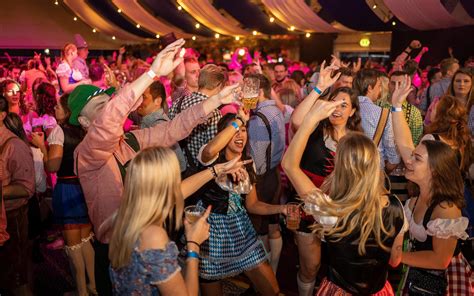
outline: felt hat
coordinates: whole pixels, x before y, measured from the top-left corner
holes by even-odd
[[[81,112],[88,102],[93,98],[104,93],[110,96],[116,91],[114,87],[109,88],[105,90],[97,87],[93,85],[78,85],[69,96],[68,101],[68,106],[71,112],[70,118],[69,119],[69,123],[76,126],[80,125],[78,118]]]
[[[83,48],[87,48],[88,46],[87,42],[84,39],[80,34],[75,34],[74,37],[74,43],[78,49]]]

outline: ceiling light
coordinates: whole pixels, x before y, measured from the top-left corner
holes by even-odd
[[[220,34],[218,33],[216,33],[215,36],[216,39],[220,38]]]
[[[74,17],[73,20],[76,21],[77,21],[77,17]]]
[[[118,9],[117,12],[120,13],[123,11],[120,9]]]
[[[377,5],[375,4],[371,7],[374,9],[378,8],[377,7]]]
[[[57,1],[54,2],[55,5],[59,5],[59,2]]]
[[[243,50],[242,48],[238,50],[239,57],[240,56],[244,56],[246,52],[244,48]]]
[[[192,39],[193,41],[196,40],[196,36],[192,36]]]
[[[137,24],[136,27],[139,28],[140,28],[140,24]]]
[[[312,37],[311,36],[311,34],[309,32],[305,34],[306,38]]]
[[[94,33],[98,32],[97,31],[95,28],[91,31]]]
[[[252,33],[255,37],[258,33],[258,32],[254,30]]]
[[[237,36],[236,35],[235,40],[239,41],[237,40],[240,40],[240,38],[241,37]]]
[[[177,9],[181,11],[182,10],[182,6],[178,5]]]
[[[396,22],[394,21],[392,21],[392,26],[395,26],[396,24]]]
[[[155,34],[157,35],[155,36],[157,39],[161,37],[160,36],[159,34]]]
[[[200,24],[198,23],[196,23],[195,26],[196,29],[199,29],[200,28]]]
[[[290,31],[294,31],[295,29],[294,25],[293,27],[292,25],[289,29]]]
[[[274,17],[270,17],[269,21],[272,23],[276,20],[275,19]]]
[[[114,36],[112,36],[112,39],[115,40],[117,38]]]

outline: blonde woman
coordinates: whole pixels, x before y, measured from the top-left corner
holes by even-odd
[[[142,151],[132,160],[127,171],[122,202],[114,220],[109,255],[111,264],[110,273],[113,285],[114,294],[119,295],[198,295],[198,269],[200,244],[209,238],[209,225],[207,221],[210,211],[210,206],[198,221],[192,224],[184,222],[187,245],[187,254],[186,267],[183,278],[177,261],[178,249],[174,242],[170,241],[166,232],[180,227],[183,214],[183,197],[187,197],[207,182],[213,179],[214,172],[220,175],[232,172],[242,165],[237,159],[207,169],[188,178],[181,183],[179,163],[175,154],[170,148],[150,148]]]
[[[91,83],[90,79],[86,79],[82,76],[81,72],[73,68],[72,64],[73,60],[77,57],[77,47],[71,43],[67,43],[63,48],[61,52],[61,62],[56,69],[56,73],[58,77],[59,81],[60,90],[60,94],[67,93],[71,93],[76,86],[83,84],[89,84]]]
[[[344,100],[331,102],[318,100],[310,109],[290,144],[282,162],[282,166],[298,194],[305,201],[305,210],[314,216],[316,233],[324,236],[328,246],[329,270],[328,275],[320,285],[319,295],[393,295],[393,291],[387,279],[389,265],[397,266],[401,258],[404,224],[403,208],[399,200],[393,195],[388,195],[384,188],[381,174],[379,153],[373,141],[357,131],[348,133],[338,141],[334,172],[326,179],[322,186],[329,196],[322,192],[300,168],[300,164],[304,150],[310,136],[321,121],[330,116]]]

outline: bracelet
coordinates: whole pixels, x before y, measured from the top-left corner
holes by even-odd
[[[200,258],[198,253],[197,252],[188,250],[187,253],[187,259],[193,258],[191,259],[198,259],[199,261],[199,257]]]
[[[200,248],[200,244],[194,241],[191,241],[189,240],[185,243],[189,244],[187,243],[193,244]]]
[[[317,87],[314,87],[313,89],[317,94],[321,95],[322,91]]]
[[[408,55],[410,55],[411,52],[406,50],[403,52],[406,53]]]
[[[208,168],[211,172],[214,178],[218,178],[216,177],[218,176],[216,171],[214,167],[212,166],[213,167],[208,167]]]
[[[146,72],[148,76],[152,79],[154,79],[157,75],[154,71],[150,69],[150,70]]]
[[[246,122],[240,115],[236,115],[235,119],[241,121],[243,127],[244,126],[246,125]]]
[[[401,107],[396,107],[392,106],[391,109],[392,112],[399,112],[403,111]]]
[[[230,125],[234,127],[236,131],[239,131],[240,128],[239,128],[238,124],[234,121],[232,121]]]

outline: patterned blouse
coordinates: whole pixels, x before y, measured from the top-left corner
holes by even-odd
[[[116,270],[110,267],[110,273],[114,295],[160,295],[157,285],[166,281],[181,270],[177,262],[178,248],[174,242],[169,242],[164,249],[150,249],[142,251],[138,251],[138,241],[131,255],[130,262],[127,266]]]

